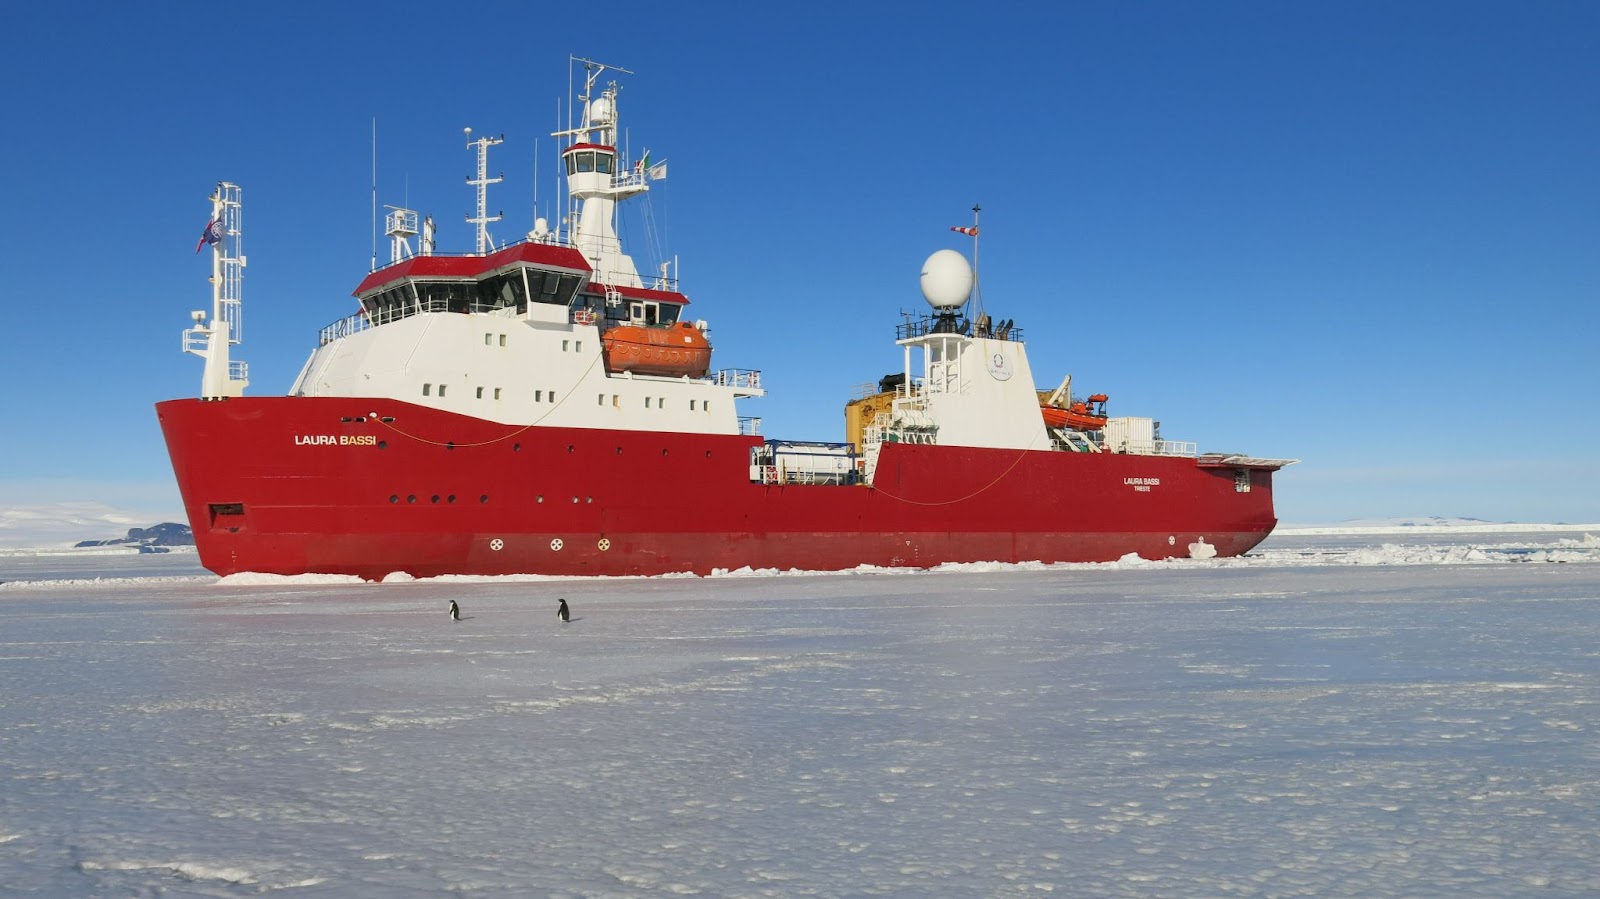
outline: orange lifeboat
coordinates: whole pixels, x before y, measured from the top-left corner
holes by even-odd
[[[650,375],[704,377],[710,364],[711,346],[703,333],[688,322],[679,322],[670,326],[618,325],[606,331],[602,338],[605,362],[608,372],[631,372]]]
[[[1045,424],[1052,428],[1064,428],[1081,431],[1091,431],[1103,429],[1107,421],[1105,406],[1109,396],[1102,394],[1095,394],[1090,397],[1087,403],[1081,401],[1072,403],[1068,408],[1042,402],[1040,408]]]

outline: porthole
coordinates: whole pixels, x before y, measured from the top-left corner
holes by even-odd
[[[488,502],[489,498],[487,495],[480,495],[480,503],[485,504]]]
[[[448,503],[452,504],[456,502],[456,496],[452,494],[453,495],[448,495],[447,500]]]
[[[536,504],[544,504],[544,499],[543,495],[538,495],[536,498]]]
[[[391,504],[396,504],[400,501],[398,495],[391,495],[390,500]]]
[[[433,495],[431,498],[431,503],[435,504],[439,503],[441,498],[439,495]]]
[[[378,449],[386,449],[387,445],[386,441],[379,440],[376,445]]]
[[[413,504],[416,502],[416,495],[407,495],[407,502]]]
[[[518,443],[513,445],[513,452],[520,452],[521,448],[520,443]]]

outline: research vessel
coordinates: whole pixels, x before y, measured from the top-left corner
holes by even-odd
[[[377,580],[397,571],[420,577],[450,574],[645,575],[742,569],[838,570],[866,566],[923,568],[958,562],[1086,562],[1241,555],[1274,528],[1273,473],[1294,460],[1209,452],[1163,437],[1152,418],[1107,415],[1105,394],[1075,401],[1065,383],[1051,393],[1037,388],[1020,326],[979,310],[967,254],[945,247],[927,258],[920,273],[925,313],[901,315],[881,362],[863,362],[863,374],[891,369],[845,403],[844,441],[771,439],[744,407],[766,395],[759,368],[716,368],[707,322],[694,316],[670,264],[646,282],[618,239],[617,209],[666,176],[665,163],[631,158],[619,124],[619,84],[599,77],[631,72],[579,59],[582,70],[561,151],[568,214],[553,224],[538,217],[524,239],[498,244],[490,234],[488,152],[503,139],[467,136],[477,161],[474,251],[440,253],[432,220],[396,207],[385,218],[391,261],[370,271],[354,290],[360,309],[326,327],[286,396],[247,396],[248,368],[231,354],[241,338],[242,190],[219,183],[199,246],[212,254],[212,309],[193,312],[183,348],[205,360],[200,396],[161,402],[156,408],[202,564],[214,573],[339,573]],[[952,229],[978,238],[978,222]]]

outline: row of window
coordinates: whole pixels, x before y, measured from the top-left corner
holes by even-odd
[[[609,174],[613,172],[615,157],[613,153],[602,151],[578,151],[567,156],[566,163],[568,174],[595,172]]]
[[[666,409],[666,397],[652,397],[646,396],[644,400],[644,408]],[[690,399],[688,410],[710,412],[710,401]],[[614,408],[620,408],[620,395],[610,394],[610,405]],[[597,395],[597,405],[603,406],[607,405],[607,394],[601,393]]]
[[[437,396],[442,398],[446,396],[448,384],[442,384],[423,383],[421,392],[423,396]],[[534,401],[553,403],[557,402],[557,394],[555,390],[548,390],[539,389],[534,392]],[[488,397],[498,401],[502,398],[502,388],[494,387]],[[479,386],[476,390],[476,399],[486,399],[486,391],[492,389]],[[436,385],[437,393],[433,392]]]

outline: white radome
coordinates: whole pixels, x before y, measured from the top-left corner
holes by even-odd
[[[964,255],[952,249],[942,249],[929,256],[922,268],[920,283],[922,293],[928,303],[936,309],[953,309],[965,303],[970,295],[974,284],[974,275],[971,267]]]

